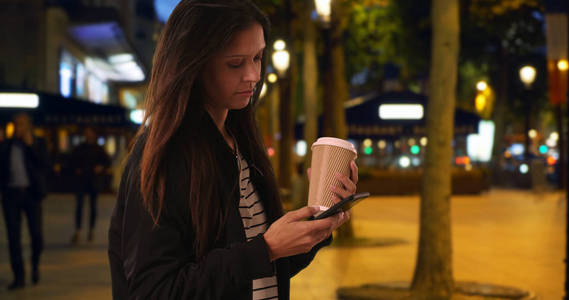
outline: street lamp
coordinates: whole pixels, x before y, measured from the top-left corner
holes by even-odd
[[[280,40],[275,41],[273,47],[275,51],[272,56],[273,65],[277,71],[280,77],[284,77],[288,68],[290,64],[290,56],[289,52],[285,49],[287,44],[282,40],[278,39]]]
[[[318,15],[322,21],[322,22],[326,24],[330,22],[331,10],[331,0],[315,0],[316,12],[317,10]]]
[[[477,90],[481,92],[485,91],[488,87],[488,85],[486,81],[482,80],[480,81],[476,84],[476,86]]]
[[[323,40],[323,55],[322,59],[323,63],[321,67],[323,91],[323,122],[322,126],[324,135],[336,135],[340,133],[335,131],[340,127],[336,125],[340,119],[342,121],[344,110],[340,111],[339,107],[343,107],[343,105],[334,93],[335,89],[334,84],[334,78],[339,73],[334,71],[334,62],[332,56],[333,48],[337,47],[337,43],[333,43],[333,35],[336,29],[335,26],[337,20],[332,20],[332,0],[314,0],[315,6],[319,17],[321,33]]]
[[[291,85],[291,78],[287,75],[290,64],[290,55],[286,48],[286,44],[283,40],[279,39],[274,42],[273,46],[274,52],[272,56],[272,63],[278,74],[279,80],[276,85],[279,89],[280,99],[278,104],[279,108],[278,112],[279,114],[280,132],[274,137],[278,144],[278,163],[279,174],[278,178],[281,188],[285,189],[289,189],[291,184],[291,170],[290,166],[293,135],[293,127],[294,128],[292,116]],[[276,76],[271,76],[273,80],[276,79]]]
[[[526,65],[520,68],[519,73],[520,79],[524,85],[526,90],[524,94],[524,104],[526,111],[525,128],[524,132],[525,138],[525,144],[524,159],[529,162],[529,152],[530,142],[531,138],[529,136],[530,126],[531,100],[529,95],[531,87],[536,77],[536,70],[534,66]]]
[[[561,71],[565,71],[569,70],[569,61],[566,59],[561,59],[557,64],[558,69]]]
[[[476,86],[477,92],[478,90],[475,100],[475,105],[476,111],[480,114],[482,114],[487,104],[487,98],[484,92],[488,89],[488,85],[486,81],[482,80],[477,82]]]
[[[269,82],[270,83],[275,83],[277,81],[278,77],[275,73],[270,73],[269,75],[268,73],[267,79]]]
[[[475,106],[476,110],[480,116],[486,119],[490,118],[492,112],[494,100],[494,93],[491,87],[486,80],[481,80],[476,83],[476,89]]]
[[[536,69],[532,66],[527,65],[520,68],[519,73],[520,79],[524,84],[527,89],[531,88],[531,86],[533,83],[536,77]]]

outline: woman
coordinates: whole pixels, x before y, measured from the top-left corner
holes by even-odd
[[[114,299],[289,299],[289,279],[309,264],[318,249],[330,243],[332,232],[349,218],[348,214],[340,214],[320,221],[305,221],[308,217],[318,212],[317,208],[305,207],[283,215],[273,172],[254,121],[254,105],[258,98],[265,73],[265,51],[269,25],[265,15],[248,0],[182,0],[170,16],[157,47],[147,95],[146,117],[124,172],[109,232],[109,249]],[[344,186],[334,191],[343,197],[356,192],[357,166],[352,163],[352,179],[342,177]]]

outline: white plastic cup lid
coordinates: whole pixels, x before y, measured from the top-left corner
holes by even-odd
[[[316,142],[312,144],[311,149],[314,149],[315,146],[326,145],[331,145],[343,148],[349,150],[353,152],[357,155],[357,151],[354,146],[353,144],[348,141],[342,139],[331,137],[321,137],[323,138],[319,138]]]

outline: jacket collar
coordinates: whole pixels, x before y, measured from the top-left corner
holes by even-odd
[[[203,110],[198,118],[199,119],[199,123],[197,127],[201,133],[204,137],[212,142],[220,155],[235,158],[233,151],[229,146],[215,123],[209,113],[205,110]],[[238,132],[233,132],[237,146],[241,154],[250,161],[250,150],[245,140],[240,136]],[[230,122],[230,118],[232,118],[235,112],[230,111],[226,120],[226,124]]]

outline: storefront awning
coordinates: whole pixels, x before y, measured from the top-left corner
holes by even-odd
[[[351,100],[346,104],[346,121],[348,129],[348,138],[357,140],[369,138],[376,139],[394,139],[404,136],[425,136],[428,101],[426,96],[409,92],[393,92],[389,93],[378,94]],[[477,133],[480,119],[476,114],[459,109],[455,109],[455,135],[465,135]],[[304,123],[298,122],[295,127],[295,137],[300,140],[303,135]],[[322,136],[322,115],[318,120],[319,136]]]
[[[72,17],[72,25],[68,28],[68,32],[72,39],[90,54],[86,61],[87,67],[95,72],[100,79],[121,82],[138,82],[146,80],[145,67],[133,44],[129,39],[120,23],[119,18],[114,9],[108,8],[76,8],[71,15]]]
[[[20,94],[33,95],[37,95],[38,100],[37,105],[30,105],[27,107],[19,107],[19,105],[0,107],[0,123],[5,123],[9,122],[14,114],[21,112],[26,112],[31,115],[36,125],[73,125],[96,126],[127,127],[136,126],[127,117],[127,110],[121,106],[107,105],[103,105],[71,98],[65,98],[59,95],[44,93],[38,93],[26,91],[19,91]],[[0,96],[3,95],[4,99],[16,93],[14,91],[6,92],[0,91]]]

